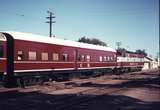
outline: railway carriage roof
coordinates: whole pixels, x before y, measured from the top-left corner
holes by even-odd
[[[77,42],[73,41],[60,39],[51,37],[52,38],[45,36],[37,35],[29,33],[18,32],[12,31],[7,31],[3,33],[7,33],[11,35],[11,37],[12,35],[14,39],[24,40],[38,42],[53,44],[68,46],[75,47],[83,48],[88,49],[102,50],[105,51],[116,52],[116,50],[109,47],[101,46],[90,44]]]

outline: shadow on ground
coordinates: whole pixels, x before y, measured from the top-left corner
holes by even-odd
[[[99,96],[91,95],[71,94],[54,95],[50,94],[41,93],[40,91],[28,92],[20,92],[17,90],[12,90],[14,91],[4,92],[0,92],[0,110],[160,110],[160,101],[158,102],[145,102],[141,100],[131,97],[123,95],[107,95],[109,94]],[[152,89],[160,90],[160,77],[156,77],[158,78],[147,78],[135,79],[124,82],[117,84],[97,84],[89,82],[90,83],[84,83],[80,85],[73,84],[74,86],[87,87],[95,87],[102,88],[100,87],[107,88],[134,88],[143,87]]]
[[[143,78],[139,79],[135,79],[131,80],[116,84],[99,84],[90,82],[84,83],[83,83],[80,85],[78,86],[83,87],[98,87],[102,88],[100,87],[106,88],[104,87],[109,88],[125,88],[123,87],[128,88],[136,88],[141,87],[153,89],[160,89],[160,77],[156,77],[158,78],[145,78],[145,79]],[[124,80],[126,80],[125,78]],[[75,83],[74,85],[76,85]]]
[[[157,108],[160,108],[160,102],[144,102],[140,100],[126,96],[120,95],[103,95],[99,96],[89,95],[78,95],[74,94],[64,95],[55,95],[40,93],[39,91],[31,92],[25,92],[12,91],[8,92],[0,92],[0,110],[160,110]]]

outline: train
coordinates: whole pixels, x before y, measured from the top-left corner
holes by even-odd
[[[109,47],[90,44],[67,40],[60,39],[52,37],[37,35],[31,33],[27,33],[11,31],[7,31],[3,32],[0,32],[0,79],[6,87],[18,85],[24,85],[30,82],[45,80],[54,80],[67,79],[71,77],[82,76],[87,76],[99,73],[116,72],[114,73],[136,70],[141,70],[144,64],[144,55],[140,54],[133,53],[127,52],[118,52],[114,49]]]

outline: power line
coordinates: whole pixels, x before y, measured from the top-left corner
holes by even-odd
[[[55,16],[52,16],[55,14],[49,11],[46,12],[49,13],[49,16],[45,18],[49,19],[50,20],[45,23],[49,23],[50,31],[49,32],[49,36],[52,37],[52,24],[56,22],[57,21],[53,21],[53,18],[55,18]],[[54,37],[55,37],[55,36],[54,35]]]

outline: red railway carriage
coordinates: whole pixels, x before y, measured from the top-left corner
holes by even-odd
[[[19,80],[21,84],[24,77],[32,76],[46,76],[54,78],[60,75],[64,77],[64,73],[66,75],[72,74],[77,75],[81,72],[87,74],[87,72],[102,71],[110,70],[119,71],[139,70],[143,67],[144,57],[143,55],[132,53],[134,52],[117,52],[113,49],[109,47],[99,46],[95,45],[76,42],[72,41],[53,38],[31,34],[18,32],[13,32],[1,32],[0,35],[0,80],[2,80],[6,83],[10,85]]]
[[[0,35],[0,68],[1,76],[5,75],[9,79],[15,76],[17,76],[27,74],[27,75],[31,73],[36,72],[34,73],[45,71],[47,72],[66,71],[70,70],[71,71],[89,70],[96,69],[107,69],[105,68],[114,69],[116,66],[116,51],[112,48],[94,45],[82,43],[66,40],[59,39],[46,37],[47,36],[42,36],[30,34],[18,32],[1,32]]]

